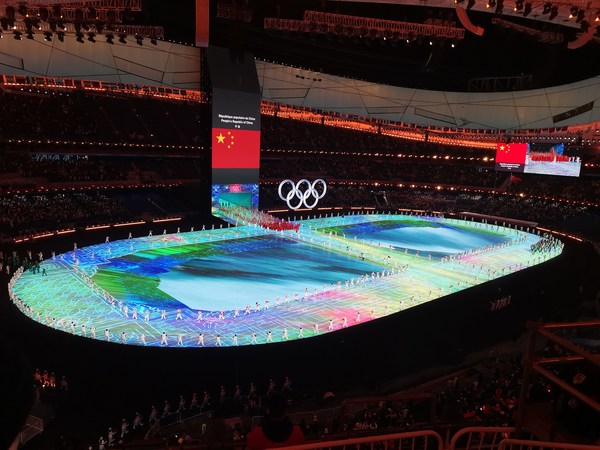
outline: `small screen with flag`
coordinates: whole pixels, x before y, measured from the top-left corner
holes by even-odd
[[[570,153],[563,143],[498,143],[495,164],[495,170],[517,173],[525,173],[566,176],[580,176],[581,162],[580,157],[573,153],[572,148]],[[510,181],[521,181],[516,176]]]

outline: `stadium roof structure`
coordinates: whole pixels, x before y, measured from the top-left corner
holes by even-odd
[[[245,48],[260,58],[335,75],[350,76],[372,82],[426,89],[461,91],[519,90],[555,86],[589,78],[600,73],[598,58],[597,15],[600,11],[600,2],[539,2],[519,0],[432,0],[425,2],[414,0],[368,0],[364,2],[337,0],[291,0],[283,2],[276,0],[250,1],[239,6],[237,21],[234,13],[213,15],[211,23],[211,43],[227,46],[233,40],[242,40]],[[211,0],[212,11],[224,4],[236,5],[233,0]],[[551,11],[555,6],[558,10],[555,17]],[[232,34],[234,23],[238,30]]]
[[[409,0],[354,1],[330,0],[236,2],[228,0],[212,0],[211,43],[249,51],[259,58],[258,69],[264,99],[313,109],[422,126],[432,125],[435,131],[479,133],[502,130],[513,138],[521,131],[565,132],[574,139],[595,136],[600,109],[596,108],[599,67],[595,3],[561,2],[527,2],[518,0],[433,0],[426,3]],[[586,21],[587,32],[581,31]]]
[[[562,2],[515,0],[431,0],[424,5],[413,0],[350,1],[336,0],[207,0],[210,4],[210,44],[250,51],[258,58],[264,99],[310,108],[425,126],[445,127],[454,131],[548,129],[582,126],[575,133],[596,134],[600,106],[594,103],[600,94],[598,49],[596,5],[600,0]],[[55,3],[50,0],[0,0],[0,22],[5,39],[0,40],[0,73],[75,78],[166,86],[184,89],[200,89],[200,49],[180,42],[193,43],[195,2],[189,0],[168,4],[159,0],[102,0]],[[62,37],[56,28],[69,13]],[[588,25],[587,33],[580,30],[585,21]]]

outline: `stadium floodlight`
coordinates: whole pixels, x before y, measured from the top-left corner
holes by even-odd
[[[580,29],[582,33],[587,33],[589,29],[590,25],[587,20],[582,20],[580,25]]]
[[[552,8],[552,4],[550,3],[545,3],[543,7],[543,8],[542,14],[548,14],[550,13]]]
[[[42,6],[39,10],[38,16],[42,21],[47,22],[49,18],[49,12],[47,8],[43,7]]]
[[[524,0],[516,0],[514,10],[514,12],[522,11],[524,7]]]
[[[495,14],[501,14],[503,11],[504,4],[504,0],[497,0],[497,6],[496,4]]]

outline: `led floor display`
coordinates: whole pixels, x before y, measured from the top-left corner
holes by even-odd
[[[396,215],[348,215],[300,221],[300,231],[276,232],[248,225],[237,227],[129,239],[82,248],[42,261],[40,273],[25,272],[13,283],[11,296],[23,312],[34,320],[68,333],[125,344],[173,347],[203,347],[268,344],[289,340],[307,338],[377,319],[542,262],[561,253],[561,246],[539,246],[543,249],[533,253],[532,247],[541,241],[538,235],[500,226],[437,218]]]

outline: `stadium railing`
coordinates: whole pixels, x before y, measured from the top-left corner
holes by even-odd
[[[44,428],[44,424],[42,419],[35,416],[29,415],[26,420],[25,424],[19,435],[19,439],[20,445],[23,445],[35,436],[43,432]]]

